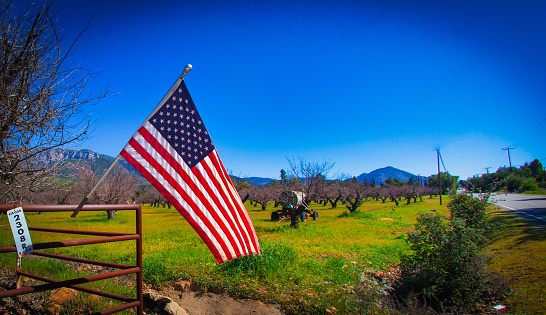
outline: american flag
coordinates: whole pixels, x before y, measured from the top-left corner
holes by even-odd
[[[238,193],[220,160],[216,150],[183,80],[179,79],[149,117],[129,141],[120,154],[124,158],[144,176],[180,213],[201,237],[219,263],[242,256],[260,253],[260,248],[254,228]]]

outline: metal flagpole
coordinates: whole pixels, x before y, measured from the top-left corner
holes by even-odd
[[[75,210],[71,216],[71,217],[75,218],[81,209],[87,202],[89,198],[95,190],[100,184],[103,180],[108,174],[115,165],[120,160],[121,156],[119,155],[118,155],[114,162],[113,162],[107,170],[99,180],[88,194],[83,199]]]
[[[151,118],[157,111],[167,100],[167,98],[171,95],[181,82],[186,74],[192,70],[192,64],[187,64],[184,69],[183,73],[181,75],[173,85],[171,88],[165,95],[156,107],[149,116],[145,119],[143,124]],[[119,154],[116,159],[87,195],[80,203],[71,216],[72,218],[76,217],[79,212],[82,208],[87,202],[89,198],[95,190],[111,170],[117,163],[121,157]]]

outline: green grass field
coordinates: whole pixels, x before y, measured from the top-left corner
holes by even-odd
[[[546,296],[544,288],[546,281],[546,231],[544,227],[533,226],[530,221],[505,210],[501,210],[495,213],[495,221],[501,223],[504,228],[494,235],[486,250],[487,255],[491,258],[490,269],[505,276],[511,282],[514,293],[511,299],[513,314],[540,314],[546,310]]]
[[[404,234],[413,228],[417,213],[430,212],[447,213],[448,197],[443,198],[443,206],[439,205],[438,198],[426,199],[406,206],[404,201],[397,208],[393,202],[367,201],[355,213],[349,214],[342,204],[336,209],[314,204],[310,207],[319,212],[319,220],[300,223],[300,229],[290,229],[288,220],[277,224],[270,219],[272,203],[265,212],[247,203],[246,207],[255,227],[262,250],[262,256],[247,256],[219,266],[206,246],[175,209],[143,207],[143,258],[145,282],[158,287],[181,278],[190,279],[205,289],[221,287],[234,296],[251,297],[265,302],[278,303],[286,310],[296,313],[324,313],[328,310],[341,313],[356,313],[359,306],[355,304],[353,290],[358,287],[360,276],[367,270],[385,270],[399,262],[401,255],[408,252]],[[108,221],[105,212],[81,212],[76,219],[70,218],[70,213],[27,214],[29,226],[124,232],[134,232],[134,211],[117,212],[114,221]],[[110,244],[102,244],[56,249],[56,253],[126,264],[134,264],[134,240]],[[42,260],[24,258],[23,263],[26,270],[45,276],[51,275],[55,279],[68,277],[72,271],[64,270],[62,264],[51,263],[51,267]],[[99,287],[104,284],[105,290],[131,295],[135,288],[115,286],[106,280],[92,285]],[[32,231],[31,235],[34,243],[58,240],[63,235]],[[6,216],[0,218],[2,246],[13,242]],[[503,251],[504,240],[514,235],[499,234],[491,246],[491,252]],[[5,267],[13,267],[15,259],[14,253],[0,255],[0,264]],[[498,262],[498,258],[519,254],[511,252],[505,256],[494,255],[493,267],[504,264]]]

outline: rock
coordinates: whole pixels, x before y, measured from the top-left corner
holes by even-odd
[[[155,304],[160,308],[163,306],[164,311],[169,315],[189,315],[188,312],[177,303],[170,298],[153,292],[143,292],[143,299],[147,302]]]
[[[63,309],[61,305],[57,304],[51,304],[47,306],[46,309],[50,314],[60,314],[61,310]]]
[[[179,306],[175,301],[171,302],[166,304],[164,310],[170,315],[189,315],[187,311],[183,308]]]
[[[52,314],[60,314],[63,310],[63,305],[65,302],[73,300],[77,296],[78,292],[75,290],[63,287],[52,291],[48,300],[45,307],[48,312]]]
[[[158,294],[154,292],[144,292],[143,295],[143,299],[148,300],[146,301],[152,302],[158,304],[166,304],[172,302],[172,301],[173,300],[168,297]]]
[[[54,290],[52,290],[50,295],[49,300],[50,301],[57,304],[63,304],[66,300],[71,300],[79,293],[75,290],[64,287]]]

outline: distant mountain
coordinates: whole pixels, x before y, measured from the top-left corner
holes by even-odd
[[[377,169],[369,173],[363,173],[357,177],[358,182],[363,182],[365,178],[367,182],[374,180],[377,186],[381,182],[385,182],[387,178],[397,179],[401,181],[406,182],[412,177],[417,177],[417,176],[408,172],[390,166],[378,169]]]
[[[271,178],[255,177],[249,177],[244,179],[247,181],[261,186],[269,184],[275,180]]]
[[[115,160],[112,157],[85,149],[79,150],[79,151],[71,149],[52,149],[40,154],[40,159],[41,159],[53,162],[71,160],[96,160],[102,158],[106,159]]]
[[[39,155],[39,159],[45,163],[64,162],[59,172],[59,177],[67,179],[75,179],[83,169],[91,169],[97,174],[103,174],[110,166],[115,159],[114,157],[94,152],[87,149],[78,150],[68,149],[52,149]],[[119,160],[118,165],[124,168],[132,174],[133,174],[144,179],[129,163],[122,159]]]
[[[230,177],[234,182],[245,181],[258,186],[264,186],[274,181],[275,180],[271,178],[255,177],[251,177],[241,178],[236,176],[230,175]]]

